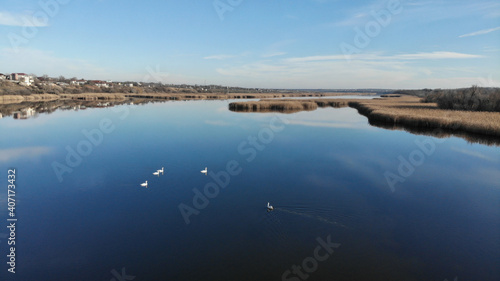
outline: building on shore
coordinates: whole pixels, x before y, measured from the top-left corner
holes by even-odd
[[[13,113],[13,118],[16,119],[27,119],[35,115],[36,111],[32,108],[25,108]]]
[[[16,81],[21,85],[27,86],[31,86],[34,82],[34,77],[30,75],[23,73],[13,73],[9,75],[6,75],[7,80]]]

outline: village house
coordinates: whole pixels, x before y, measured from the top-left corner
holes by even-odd
[[[6,76],[4,74],[0,73],[0,80],[5,80],[6,78]]]
[[[20,85],[29,86],[31,86],[34,82],[34,77],[30,75],[23,73],[13,73],[11,74],[6,76],[8,80],[15,81],[19,82]]]
[[[79,79],[81,80],[71,80],[70,84],[73,85],[77,85],[81,86],[87,83],[87,81],[83,79]]]
[[[110,86],[106,83],[108,82],[97,80],[91,80],[93,81],[88,81],[91,83],[99,87],[103,87],[107,88]]]

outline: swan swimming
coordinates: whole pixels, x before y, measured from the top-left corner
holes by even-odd
[[[141,183],[141,187],[142,186],[147,188],[148,187],[148,183],[146,180],[145,183]]]
[[[272,207],[268,201],[267,205],[267,209],[270,211],[272,211],[274,209],[273,206]]]
[[[153,175],[159,176],[160,172],[160,170],[159,170],[155,172],[154,171]]]
[[[161,170],[157,170],[157,172],[162,174],[163,176],[164,172],[164,168],[163,166]]]
[[[207,167],[205,167],[205,169],[200,172],[203,173],[206,175],[207,175]]]

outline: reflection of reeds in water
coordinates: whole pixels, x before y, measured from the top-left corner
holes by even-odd
[[[453,130],[419,127],[404,126],[404,125],[388,123],[375,120],[369,120],[369,124],[373,126],[385,129],[392,130],[403,130],[413,134],[419,135],[423,135],[432,136],[438,138],[448,138],[453,136],[458,137],[465,139],[468,143],[477,143],[490,146],[500,146],[500,140],[498,137],[479,134],[469,133],[461,131],[453,131]]]
[[[420,103],[418,98],[407,98],[401,100],[385,99],[387,100],[353,101],[349,102],[349,106],[356,108],[362,114],[368,117],[370,121],[384,122],[401,126],[419,128],[437,128],[459,132],[465,132],[500,137],[500,113],[490,112],[476,112],[452,110],[445,110],[439,109],[435,104],[425,103]]]
[[[394,129],[404,129],[410,132],[430,133],[429,131],[437,131],[440,136],[447,137],[452,134],[472,142],[477,142],[490,145],[500,143],[500,112],[477,112],[439,109],[435,103],[421,103],[420,98],[404,96],[391,98],[366,100],[352,99],[329,99],[283,100],[276,101],[266,100],[246,102],[234,102],[229,105],[229,109],[233,111],[256,112],[276,111],[290,113],[305,110],[313,110],[317,107],[343,107],[347,106],[357,109],[359,113],[367,117],[370,123],[380,127]]]

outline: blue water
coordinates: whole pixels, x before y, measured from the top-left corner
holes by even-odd
[[[460,138],[437,139],[433,137],[371,127],[366,119],[351,108],[323,108],[315,111],[290,114],[258,113],[238,113],[227,111],[228,101],[186,101],[74,111],[58,111],[26,120],[0,119],[0,214],[1,234],[7,234],[7,169],[16,168],[16,227],[16,274],[7,273],[7,240],[0,235],[0,280],[107,280],[177,280],[454,280],[500,280],[500,147],[468,143]],[[397,172],[403,158],[414,167],[413,173]],[[54,162],[67,167],[60,180],[53,168]],[[318,240],[327,240],[336,245],[329,253]],[[219,185],[212,175],[199,173],[206,167],[223,181]],[[385,177],[389,172],[400,178],[391,186]],[[183,216],[178,206],[187,206],[196,213]],[[84,155],[66,160],[68,149]],[[427,142],[429,151],[422,150],[414,141]],[[81,131],[94,132],[94,145]],[[208,192],[211,198],[199,199],[195,192]],[[153,176],[153,171],[165,167],[165,175]],[[274,206],[274,212],[266,211],[267,202]],[[139,185],[148,180],[148,189]],[[323,258],[318,261],[315,251]]]

